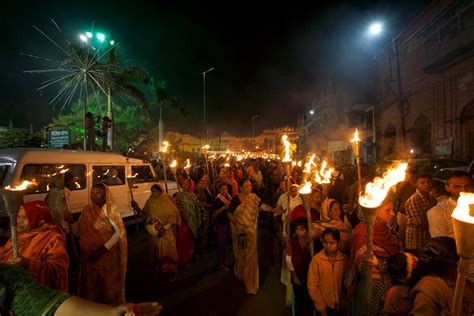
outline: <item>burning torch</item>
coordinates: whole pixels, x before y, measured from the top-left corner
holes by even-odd
[[[456,243],[457,253],[460,257],[458,268],[458,272],[453,302],[453,315],[460,315],[462,302],[466,280],[471,262],[474,257],[474,244],[472,241],[474,237],[474,193],[467,193],[461,192],[458,200],[457,205],[452,214],[452,221]]]
[[[181,190],[180,187],[178,183],[176,172],[177,165],[177,161],[175,160],[173,160],[170,165],[170,168],[174,176],[176,184],[177,184],[178,192],[182,191]]]
[[[168,152],[169,142],[165,141],[164,140],[160,149],[160,152],[163,153],[163,165],[164,173],[165,189],[166,193],[168,193],[167,178],[167,173],[166,169],[167,169],[166,163],[166,159],[167,153]]]
[[[356,160],[357,171],[358,181],[358,194],[362,193],[363,187],[362,189],[361,170],[360,151],[361,139],[359,138],[359,134],[357,128],[351,141],[350,140],[351,144],[352,150],[355,156]]]
[[[21,185],[14,187],[6,186],[2,191],[1,190],[7,213],[9,216],[11,232],[11,236],[13,253],[13,258],[18,258],[18,247],[17,224],[17,217],[19,209],[23,202],[23,196],[26,189],[32,182],[27,181],[23,181]]]

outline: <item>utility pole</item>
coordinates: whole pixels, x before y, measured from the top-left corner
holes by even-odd
[[[255,115],[251,117],[252,121],[252,132],[253,142],[254,144],[253,145],[255,150],[256,145],[255,132],[254,126],[254,122],[255,118],[259,117],[259,115]]]

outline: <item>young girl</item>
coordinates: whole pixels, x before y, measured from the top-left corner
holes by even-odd
[[[343,286],[343,278],[346,272],[347,258],[339,249],[340,233],[336,228],[328,227],[322,232],[322,239],[324,247],[318,254],[314,256],[311,262],[308,273],[308,287],[309,293],[314,303],[315,307],[322,316],[333,315],[342,315],[341,307],[345,307],[342,290]]]
[[[295,229],[295,234],[287,241],[286,256],[288,270],[291,272],[291,280],[295,299],[294,304],[295,312],[295,316],[300,316],[312,315],[313,310],[306,283],[307,279],[307,273],[311,258],[309,249],[310,245],[308,241],[308,235],[307,218],[300,218],[293,222]]]

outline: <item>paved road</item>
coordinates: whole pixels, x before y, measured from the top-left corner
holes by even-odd
[[[280,272],[280,264],[271,263],[271,237],[267,230],[259,229],[259,249],[260,289],[257,295],[247,295],[242,283],[235,278],[232,272],[217,271],[215,268],[216,252],[212,251],[191,264],[188,270],[179,270],[177,281],[173,282],[159,281],[154,280],[147,254],[147,247],[146,236],[143,229],[137,234],[134,226],[128,227],[129,255],[127,281],[127,300],[134,302],[157,300],[165,306],[161,315],[207,315],[211,316],[224,315],[233,315],[284,316],[291,315],[290,309],[284,305],[285,287],[279,282]]]

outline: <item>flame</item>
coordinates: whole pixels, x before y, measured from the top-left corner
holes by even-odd
[[[56,167],[59,169],[63,169],[64,167],[64,165],[61,165]]]
[[[170,168],[175,168],[177,165],[177,160],[173,160],[170,165]]]
[[[49,191],[50,189],[49,182],[46,187],[46,190]]]
[[[64,169],[59,172],[61,174],[65,174],[68,170],[69,172],[69,168],[65,169]]]
[[[352,138],[351,142],[361,142],[361,139],[359,138],[359,134],[357,129],[356,128],[353,139]]]
[[[459,197],[457,201],[457,205],[452,214],[452,217],[460,221],[471,224],[474,224],[474,193],[461,192]]]
[[[292,165],[293,167],[297,166],[297,161],[292,161]]]
[[[137,177],[138,175],[138,173],[136,173],[132,176],[128,176],[127,179],[133,179]]]
[[[81,187],[80,185],[77,181],[75,182],[74,183],[79,190]]]
[[[14,191],[21,191],[27,189],[28,186],[34,184],[35,184],[35,182],[31,182],[26,180],[19,185],[14,187],[10,187],[10,185],[6,186],[5,189],[5,190]]]
[[[191,166],[190,159],[186,159],[186,165],[182,168],[187,169],[191,168]]]
[[[160,152],[165,153],[169,152],[168,151],[169,143],[170,142],[164,141],[163,140],[162,145],[160,148]]]
[[[326,184],[331,183],[331,178],[333,171],[334,173],[334,168],[330,167],[328,167],[328,163],[324,160],[319,171],[316,171],[315,176],[315,181],[320,184]]]
[[[299,189],[299,194],[310,194],[312,191],[312,185],[311,181],[306,181],[305,179],[305,182],[303,186]]]
[[[210,145],[205,145],[201,147],[203,148],[201,149],[205,150],[209,150],[210,149]]]
[[[307,163],[305,163],[305,170],[304,168],[303,172],[308,174],[311,173],[311,168],[312,166],[316,166],[316,163],[315,165],[314,160],[316,156],[314,153],[309,159]]]
[[[283,142],[284,150],[284,156],[282,160],[284,162],[290,162],[292,161],[291,156],[291,143],[288,139],[288,137],[287,135],[283,135],[281,139],[282,144]]]
[[[380,206],[383,201],[386,197],[390,188],[400,182],[405,180],[405,175],[408,164],[406,163],[399,163],[396,167],[388,169],[382,178],[378,177],[374,178],[373,182],[367,183],[365,191],[359,198],[359,204],[364,207],[369,208],[375,208]]]

